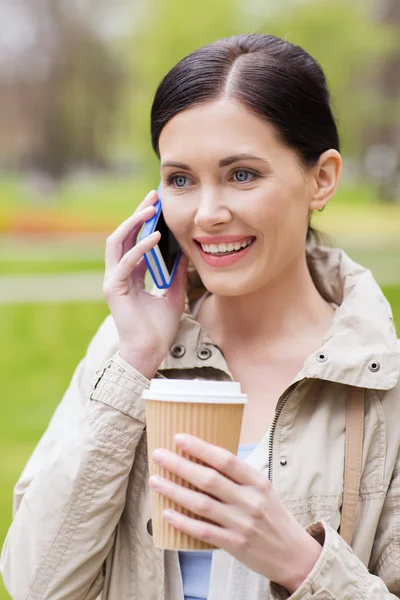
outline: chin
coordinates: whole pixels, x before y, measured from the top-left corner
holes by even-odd
[[[237,274],[229,273],[220,274],[216,273],[211,276],[208,274],[203,277],[200,275],[204,286],[212,295],[227,297],[235,297],[244,296],[255,291],[260,288],[259,279],[246,277],[238,277]]]

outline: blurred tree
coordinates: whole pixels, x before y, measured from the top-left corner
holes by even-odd
[[[374,67],[396,47],[399,32],[389,23],[377,22],[371,3],[354,0],[337,0],[333,3],[329,0],[313,0],[301,3],[289,0],[292,4],[291,10],[280,10],[268,25],[268,31],[304,48],[320,63],[326,75],[332,96],[332,102],[338,122],[341,135],[343,152],[348,155],[360,156],[362,151],[362,136],[364,128],[375,118],[380,109],[380,101],[378,89],[369,87],[367,82],[369,74]]]
[[[378,106],[373,118],[363,130],[363,147],[365,158],[364,163],[367,174],[379,188],[381,198],[387,201],[395,201],[400,202],[400,2],[396,0],[376,0],[376,17],[378,21],[396,27],[397,33],[397,42],[390,52],[379,59],[367,78],[368,86],[375,90],[378,97]]]
[[[112,53],[111,45],[107,43],[93,25],[102,2],[98,0],[97,5],[89,0],[81,4],[81,11],[61,0],[16,0],[21,13],[25,18],[32,41],[20,55],[11,77],[3,79],[2,86],[6,93],[8,111],[7,116],[11,124],[8,128],[8,137],[14,138],[23,135],[23,143],[16,146],[14,157],[9,157],[22,166],[31,166],[59,178],[71,167],[82,164],[88,165],[104,165],[112,133],[116,127],[118,101],[124,80],[124,71],[119,58]],[[22,134],[25,128],[31,131],[30,135]],[[17,111],[13,105],[13,97],[16,101]]]

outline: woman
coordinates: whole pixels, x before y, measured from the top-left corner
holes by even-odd
[[[164,215],[184,252],[173,286],[162,296],[144,291],[144,253],[156,244],[160,235],[135,243],[141,225],[154,214],[155,192],[151,191],[137,210],[106,241],[104,291],[111,313],[98,331],[73,376],[71,384],[15,488],[14,519],[4,545],[1,564],[4,580],[14,600],[33,599],[102,599],[186,600],[196,598],[215,600],[400,598],[399,352],[391,314],[385,298],[369,272],[341,252],[311,244],[310,214],[325,207],[337,189],[341,168],[338,137],[322,69],[304,50],[272,36],[251,34],[220,40],[187,56],[168,73],[157,90],[152,109],[152,142],[161,162]],[[202,494],[162,480],[149,482],[147,458],[145,409],[140,396],[152,377],[230,379],[239,381],[250,399],[244,413],[238,458],[193,436],[187,439],[186,452],[203,458],[209,467],[191,464],[170,451],[153,458],[201,488]],[[357,512],[349,546],[339,534],[343,504],[347,398],[356,388],[365,396],[365,418]],[[220,547],[213,553],[183,553],[153,547],[149,496],[151,487],[214,522],[209,524],[173,513],[166,516],[174,526]]]

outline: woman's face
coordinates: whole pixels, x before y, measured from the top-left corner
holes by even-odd
[[[224,296],[238,296],[253,292],[266,286],[281,276],[290,276],[290,271],[304,256],[305,241],[309,219],[313,180],[300,166],[296,153],[278,140],[272,126],[237,102],[227,99],[221,99],[188,109],[173,117],[162,130],[159,141],[163,190],[163,210],[166,222],[185,253],[194,264],[206,288],[214,294]],[[229,245],[229,241],[239,243],[251,242],[249,246],[231,255],[214,254],[218,251],[229,251],[235,247]],[[216,246],[225,241],[225,246]]]

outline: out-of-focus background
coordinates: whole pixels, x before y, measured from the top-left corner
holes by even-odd
[[[109,311],[102,294],[104,238],[132,213],[147,191],[158,185],[158,163],[149,143],[149,111],[155,88],[165,72],[187,53],[204,44],[232,34],[251,31],[273,33],[302,46],[319,60],[327,75],[342,139],[344,168],[341,186],[331,205],[314,219],[314,226],[330,235],[333,243],[342,246],[356,260],[370,267],[391,302],[398,327],[400,321],[400,0],[217,0],[189,3],[185,0],[152,0],[137,2],[98,0],[3,0],[0,6],[0,338],[2,344],[0,411],[0,544],[11,521],[12,487],[46,426],[93,334]],[[0,600],[8,597],[0,582]]]

